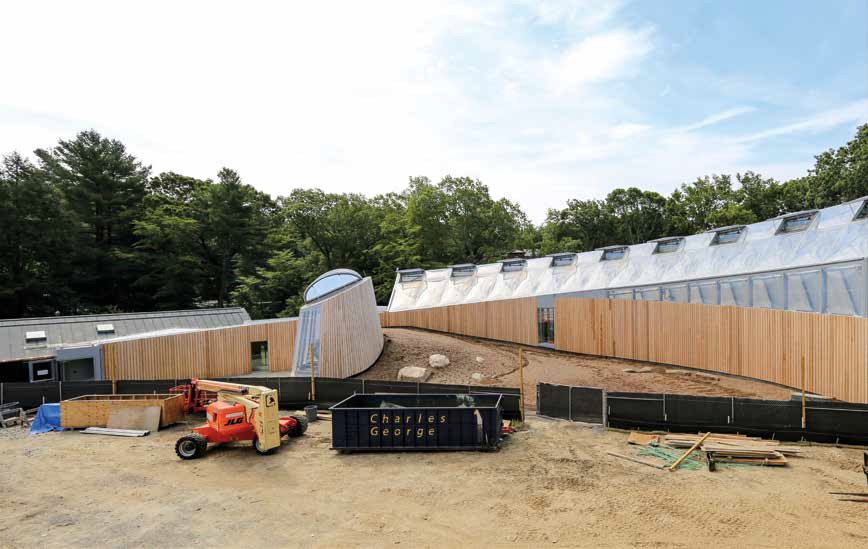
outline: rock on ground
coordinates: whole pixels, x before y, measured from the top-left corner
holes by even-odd
[[[400,381],[408,381],[425,382],[432,376],[431,372],[426,368],[415,366],[406,366],[399,370],[397,378]]]
[[[485,360],[483,357],[477,356],[475,359],[476,362],[480,364],[482,364],[486,361]]]
[[[434,368],[442,368],[448,366],[450,363],[449,359],[445,355],[439,354],[433,354],[429,356],[429,365]]]
[[[623,369],[623,372],[628,373],[648,373],[653,371],[654,370],[650,367],[644,367],[640,368],[627,368]]]
[[[478,372],[471,374],[471,376],[472,380],[478,382],[483,380],[485,376],[482,374]]]

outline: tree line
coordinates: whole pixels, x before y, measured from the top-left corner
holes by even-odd
[[[0,318],[179,309],[209,306],[243,305],[254,318],[295,315],[303,302],[301,295],[307,284],[324,271],[345,266],[373,279],[379,303],[387,303],[397,267],[435,268],[457,263],[480,263],[498,260],[517,250],[534,256],[563,251],[585,251],[613,244],[634,244],[665,236],[687,235],[726,225],[755,222],[787,212],[826,207],[868,195],[868,123],[844,146],[822,152],[806,175],[783,183],[756,173],[704,176],[683,184],[669,196],[632,187],[615,189],[603,199],[569,200],[563,209],[550,209],[543,224],[534,226],[517,203],[492,197],[486,184],[472,178],[446,176],[436,183],[425,177],[412,177],[404,191],[373,196],[299,188],[276,198],[255,189],[230,168],[221,169],[214,179],[200,179],[172,172],[154,174],[120,142],[89,129],[48,149],[36,149],[33,160],[14,151],[3,156],[0,168]]]

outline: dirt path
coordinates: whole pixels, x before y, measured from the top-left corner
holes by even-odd
[[[333,547],[408,546],[412,547],[571,546],[843,547],[868,545],[868,504],[838,502],[829,490],[867,491],[860,467],[860,450],[811,446],[785,468],[742,467],[737,469],[660,471],[607,456],[606,451],[636,453],[625,444],[626,434],[531,417],[528,430],[512,436],[497,453],[338,454],[330,449],[330,422],[315,422],[306,436],[286,443],[274,456],[256,456],[250,447],[228,447],[210,451],[204,459],[184,463],[175,457],[172,443],[187,429],[181,426],[140,439],[84,435],[75,431],[26,437],[17,429],[0,432],[0,490],[5,500],[0,535],[1,547]]]
[[[772,399],[788,399],[792,391],[772,384],[723,376],[714,379],[692,375],[665,373],[676,368],[627,360],[567,354],[545,349],[526,347],[524,353],[526,362],[524,374],[526,387],[534,387],[539,381],[571,385],[599,387],[612,391],[626,391],[713,396],[727,396]],[[428,357],[434,353],[444,354],[450,359],[451,365],[435,371],[429,382],[436,383],[475,385],[489,385],[517,387],[519,383],[517,368],[517,346],[513,345],[418,330],[393,328],[384,330],[388,341],[379,362],[358,377],[366,379],[395,380],[400,369],[405,366],[428,366]],[[626,373],[625,368],[651,368],[648,373]],[[474,382],[471,376],[476,371],[486,376],[482,382]],[[528,399],[528,405],[535,404]]]

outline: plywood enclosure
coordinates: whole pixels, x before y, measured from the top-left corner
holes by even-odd
[[[291,369],[297,321],[293,319],[258,323],[249,325],[106,343],[102,345],[104,378],[134,380],[208,378],[233,376],[251,372],[251,342],[268,341],[269,371],[287,371]]]
[[[381,314],[382,327],[415,327],[450,333],[533,345],[537,344],[536,298],[524,298],[476,303]]]
[[[160,426],[164,427],[181,421],[184,417],[184,399],[182,395],[166,394],[145,394],[141,395],[86,395],[60,402],[61,426],[67,428],[107,427],[108,419],[112,411],[121,408],[129,408],[157,406],[161,408],[160,419]]]
[[[320,362],[317,374],[321,377],[346,378],[364,371],[376,361],[383,349],[384,340],[378,314],[373,286],[370,278],[366,278],[358,283],[327,298],[321,303],[320,330]]]

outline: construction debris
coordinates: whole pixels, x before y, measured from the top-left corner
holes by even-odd
[[[654,434],[649,434],[637,432],[631,432],[627,440],[628,444],[644,446],[649,446],[647,445],[656,446],[660,444],[660,435]]]
[[[87,434],[91,434],[115,436],[134,437],[140,437],[148,435],[150,431],[144,430],[138,430],[116,429],[97,427],[89,427],[80,432]]]
[[[672,462],[667,468],[672,471],[679,467],[692,453],[698,450],[704,453],[706,463],[710,471],[714,471],[717,464],[732,464],[778,466],[784,466],[788,464],[787,456],[798,456],[801,451],[801,447],[780,445],[780,441],[740,435],[707,433],[703,435],[685,434],[674,434],[660,435],[635,432],[631,432],[628,438],[628,443],[647,447],[657,446],[687,450],[674,461],[668,453],[654,456]],[[640,455],[654,455],[653,452],[641,451]]]
[[[662,470],[664,467],[660,465],[645,461],[629,456],[624,455],[609,451],[607,454],[616,457],[633,462],[641,464]]]

